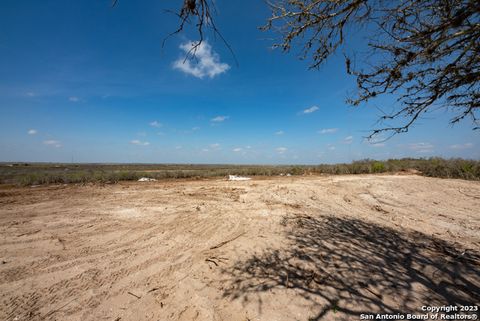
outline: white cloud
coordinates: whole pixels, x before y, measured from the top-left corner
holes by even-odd
[[[207,152],[210,150],[206,148],[205,148],[201,150],[203,151],[201,152]]]
[[[33,129],[29,129],[31,130],[28,130],[28,134],[30,135],[34,135],[38,133],[37,130]]]
[[[275,131],[275,135],[283,135],[284,133],[284,131],[280,130],[276,132]]]
[[[216,143],[212,144],[210,144],[210,148],[214,150],[217,149],[221,148],[220,147],[220,144]]]
[[[37,95],[33,92],[27,92],[26,95],[30,97],[33,97]]]
[[[57,148],[62,147],[61,142],[56,140],[46,140],[42,143],[49,146],[52,146]]]
[[[320,134],[332,134],[337,132],[338,130],[338,128],[327,128],[323,129],[317,132]]]
[[[200,127],[194,127],[190,130],[195,131],[196,131],[200,129]]]
[[[230,116],[217,116],[213,118],[210,120],[213,122],[222,122],[230,118],[228,117]]]
[[[353,141],[353,136],[348,136],[344,138],[343,142],[346,144],[351,144]]]
[[[327,146],[328,150],[332,151],[336,149],[336,147],[332,145],[329,145]]]
[[[138,140],[131,140],[130,143],[134,145],[143,146],[147,146],[151,144],[149,142],[145,142]]]
[[[313,106],[304,110],[303,111],[302,113],[305,114],[309,114],[314,112],[318,110],[320,108],[317,106]]]
[[[180,49],[184,51],[186,55],[196,55],[190,59],[183,57],[176,60],[173,65],[173,68],[201,79],[207,76],[211,78],[223,73],[230,69],[229,65],[225,63],[221,63],[219,55],[213,51],[208,42],[204,40],[196,49],[195,51],[191,51],[196,42],[188,42],[180,45]]]
[[[175,146],[175,149],[178,150],[182,149],[182,146],[178,145],[179,146]]]
[[[426,153],[433,152],[434,147],[435,146],[430,143],[421,142],[417,143],[412,143],[408,145],[408,148],[419,153]]]
[[[454,149],[459,150],[472,148],[474,146],[473,143],[466,143],[462,144],[458,144],[450,145],[449,147],[450,149]]]
[[[79,102],[80,100],[79,98],[75,96],[72,96],[67,99],[71,102]]]
[[[155,127],[158,128],[162,126],[162,124],[155,120],[155,121],[150,122],[149,124],[151,127]]]
[[[233,151],[236,152],[241,152],[242,150],[242,148],[234,148]]]
[[[277,148],[276,149],[277,153],[282,154],[284,154],[288,149],[285,147],[279,147]]]

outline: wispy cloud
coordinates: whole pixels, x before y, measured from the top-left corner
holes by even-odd
[[[336,128],[325,128],[323,129],[318,131],[319,134],[331,134],[335,133],[340,129]]]
[[[34,97],[37,95],[33,92],[28,92],[27,91],[26,96],[30,97]]]
[[[277,153],[282,154],[284,154],[288,149],[285,147],[279,147],[277,148],[276,149]]]
[[[35,129],[31,129],[26,132],[30,135],[34,135],[38,133],[39,132]]]
[[[213,118],[210,120],[213,122],[222,122],[230,118],[228,117],[230,116],[217,116]]]
[[[80,100],[80,98],[75,96],[72,96],[67,99],[71,102],[79,102]]]
[[[162,127],[162,124],[159,122],[155,120],[155,121],[150,122],[149,124],[151,127],[155,127],[157,128]]]
[[[408,148],[419,153],[426,153],[433,152],[435,146],[430,143],[420,142],[418,143],[412,143],[408,145]]]
[[[452,149],[459,150],[472,148],[475,145],[472,143],[465,143],[463,144],[458,144],[450,145],[449,148]]]
[[[387,145],[384,143],[374,143],[370,145],[373,147],[378,147],[376,148],[384,147]]]
[[[304,110],[303,111],[302,113],[305,114],[309,114],[314,112],[318,110],[320,108],[317,106],[313,106]]]
[[[353,142],[353,138],[355,137],[352,136],[348,136],[344,138],[343,141],[344,144],[351,144]]]
[[[210,144],[209,146],[212,150],[216,150],[220,149],[220,144],[218,143],[213,143],[215,144]]]
[[[146,146],[150,145],[150,143],[145,141],[136,140],[132,140],[131,139],[130,144],[141,146]]]
[[[200,130],[202,128],[198,127],[192,127],[191,129],[185,130],[174,130],[175,132],[183,134],[190,134],[195,133],[195,132]]]
[[[218,54],[214,52],[208,42],[204,40],[196,49],[193,53],[192,51],[193,46],[197,43],[193,42],[188,42],[180,45],[180,49],[187,55],[195,54],[195,57],[191,59],[186,59],[182,57],[176,60],[173,65],[173,68],[181,71],[185,73],[201,79],[205,77],[213,78],[225,72],[231,68],[228,64],[220,62],[220,58]]]
[[[283,135],[284,133],[284,131],[280,130],[276,132],[275,131],[275,135]]]
[[[46,140],[42,142],[44,143],[43,144],[47,145],[48,146],[56,147],[57,148],[62,147],[61,142],[56,140]]]
[[[327,149],[331,151],[334,151],[336,148],[334,145],[330,144],[328,146],[327,144]]]
[[[243,149],[239,147],[235,148],[234,147],[233,152],[241,152]]]

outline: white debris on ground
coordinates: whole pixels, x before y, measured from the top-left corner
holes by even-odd
[[[289,173],[285,175],[288,177],[293,176]]]
[[[152,178],[143,177],[139,179],[138,178],[138,182],[144,182],[157,181],[156,179]]]
[[[239,176],[233,175],[229,175],[229,176],[228,180],[231,181],[243,181],[250,180],[251,178]]]

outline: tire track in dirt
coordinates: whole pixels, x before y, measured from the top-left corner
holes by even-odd
[[[221,271],[230,268],[237,260],[261,253],[264,249],[277,247],[286,242],[283,221],[300,217],[336,216],[360,218],[390,226],[442,233],[446,227],[431,225],[440,220],[453,229],[467,229],[461,218],[473,218],[473,228],[480,226],[479,218],[474,209],[480,204],[477,199],[463,195],[460,189],[474,195],[480,191],[479,183],[451,180],[426,179],[421,177],[360,176],[286,178],[255,180],[247,182],[207,181],[132,183],[101,187],[93,186],[41,187],[34,189],[15,189],[15,193],[5,193],[0,199],[0,257],[5,263],[0,265],[0,319],[57,320],[97,320],[101,319],[142,320],[160,319],[165,320],[244,320],[260,313],[256,302],[232,301],[223,296],[229,285]],[[448,213],[444,191],[454,189],[457,200],[461,199],[466,210],[453,209],[454,214]],[[480,247],[480,237],[472,235],[447,237],[471,247]],[[296,307],[290,307],[284,311],[285,318],[291,320]],[[267,300],[263,304],[264,312],[272,308]],[[372,209],[376,204],[389,213]],[[419,210],[425,215],[418,221]]]

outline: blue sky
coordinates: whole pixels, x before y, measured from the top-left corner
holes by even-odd
[[[444,110],[425,115],[407,134],[398,135],[384,142],[366,142],[364,138],[376,124],[381,108],[388,109],[395,97],[384,97],[367,105],[354,108],[345,104],[345,98],[355,90],[355,80],[345,74],[343,61],[335,56],[318,70],[308,70],[308,62],[297,59],[295,52],[286,54],[270,49],[274,35],[260,32],[257,27],[262,25],[270,14],[263,1],[243,0],[241,9],[232,1],[217,1],[219,13],[217,24],[235,52],[238,66],[226,47],[209,35],[196,60],[184,62],[183,57],[190,41],[196,40],[196,34],[190,30],[169,39],[162,50],[161,43],[165,36],[175,29],[177,21],[173,15],[165,14],[164,9],[175,9],[181,1],[120,1],[115,9],[110,8],[110,1],[52,1],[19,1],[8,0],[0,2],[0,144],[0,161],[207,163],[309,164],[343,162],[366,158],[419,157],[431,156],[480,158],[479,131],[472,131],[468,121],[452,127],[447,121],[453,116]]]

